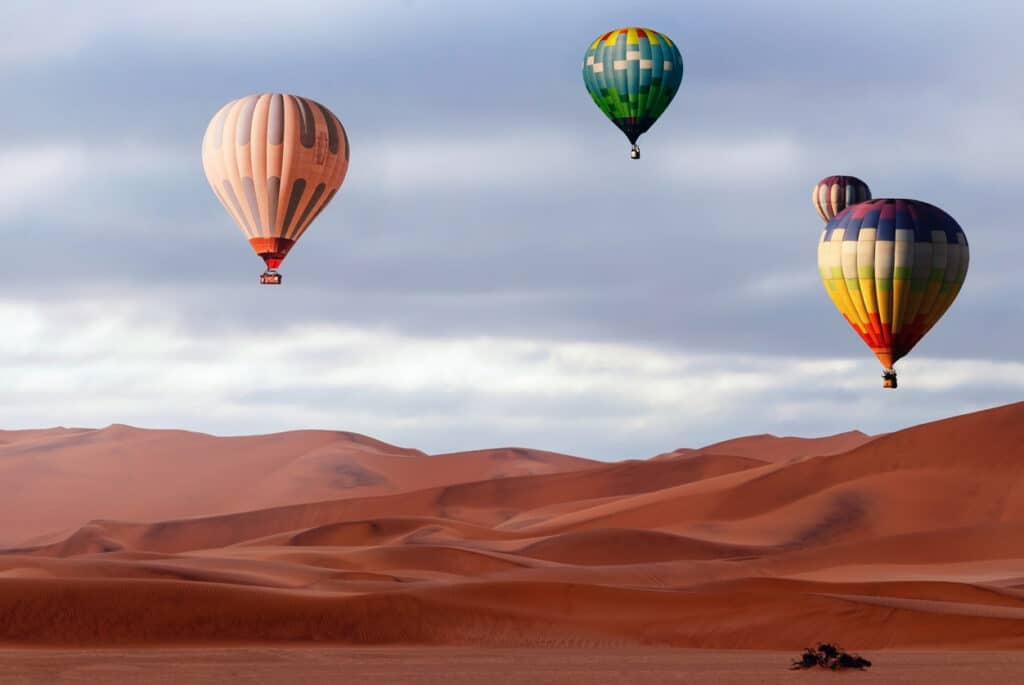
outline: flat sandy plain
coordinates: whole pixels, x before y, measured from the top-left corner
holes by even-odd
[[[258,648],[237,648],[106,650],[0,650],[0,685],[28,683],[85,683],[104,685],[144,683],[156,685],[330,683],[393,685],[776,685],[813,683],[880,684],[925,683],[930,685],[977,684],[1010,684],[1024,682],[1024,652],[930,651],[882,651],[872,655],[875,665],[867,671],[839,674],[826,671],[787,671],[791,653],[768,651],[661,649],[604,650],[584,649],[326,648]]]

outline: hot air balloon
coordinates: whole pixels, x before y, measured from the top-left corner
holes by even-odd
[[[232,101],[220,109],[208,125],[202,145],[202,156],[205,173],[214,192],[267,266],[259,281],[264,284],[280,284],[281,276],[276,270],[299,238],[334,196],[345,178],[349,161],[349,142],[344,128],[338,118],[320,103],[294,95],[270,93],[248,96]]]
[[[842,315],[877,356],[883,367],[883,388],[897,388],[895,362],[906,355],[938,321],[954,301],[964,282],[969,262],[969,248],[964,232],[952,217],[939,208],[924,202],[902,199],[876,199],[850,206],[835,216],[823,229],[818,248],[818,266],[825,288]]]
[[[812,200],[816,210],[825,222],[829,222],[840,212],[848,206],[866,201],[871,199],[871,192],[866,183],[853,176],[835,175],[824,178],[815,185],[812,195]]]
[[[625,134],[632,145],[630,158],[639,159],[638,137],[651,127],[666,109],[678,90],[683,76],[683,63],[679,50],[667,36],[649,29],[629,27],[610,31],[595,40],[585,54],[583,68],[583,77],[587,90],[597,105]]]

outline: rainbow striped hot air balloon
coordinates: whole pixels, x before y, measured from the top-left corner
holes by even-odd
[[[969,261],[968,243],[963,230],[951,216],[937,207],[920,201],[900,199],[876,199],[847,207],[828,223],[822,233],[818,247],[819,271],[827,292],[843,316],[875,354],[883,366],[883,387],[896,388],[895,362],[906,355],[937,322],[952,304],[964,283]]]
[[[325,107],[312,100],[292,95],[274,93],[248,96],[232,101],[220,109],[209,124],[202,145],[202,156],[205,173],[214,193],[244,233],[253,249],[265,262],[267,269],[260,277],[263,284],[280,284],[281,278],[276,269],[312,222],[334,197],[347,173],[350,152],[348,137],[339,119]]]
[[[826,223],[848,206],[866,201],[871,199],[871,192],[866,183],[853,176],[833,175],[823,179],[815,185],[812,195],[812,201],[818,213]]]
[[[587,89],[596,104],[614,124],[622,130],[632,144],[631,156],[634,160],[639,158],[638,138],[651,127],[666,109],[679,89],[683,74],[683,62],[679,50],[667,36],[651,29],[627,27],[607,32],[594,41],[584,56],[583,77]]]

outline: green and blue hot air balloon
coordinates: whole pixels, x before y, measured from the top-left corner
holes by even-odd
[[[677,46],[665,35],[649,29],[634,27],[627,27],[611,31],[597,38],[586,52],[583,67],[583,76],[586,87],[595,102],[610,120],[624,132],[632,145],[631,156],[634,160],[639,158],[638,138],[652,126],[665,110],[679,89],[683,74],[683,61]]]

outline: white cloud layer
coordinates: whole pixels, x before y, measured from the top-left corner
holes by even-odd
[[[187,179],[202,172],[197,151],[193,154],[175,145],[161,145],[128,139],[89,143],[60,139],[50,142],[16,145],[0,151],[0,178],[5,179],[4,193],[0,193],[0,231],[4,222],[22,226],[27,219],[34,226],[47,219],[60,220],[60,230],[70,232],[93,230],[99,224],[105,232],[111,232],[111,225],[137,227],[161,219],[161,213],[145,212],[146,216],[141,215],[132,194],[124,191],[131,184],[145,183],[156,192],[169,181]]]
[[[0,342],[0,368],[7,390],[0,403],[6,426],[101,425],[118,422],[244,433],[311,427],[350,429],[436,452],[495,444],[492,436],[602,458],[651,456],[655,452],[727,438],[716,426],[745,425],[752,432],[769,425],[819,426],[818,433],[856,427],[883,431],[940,415],[907,412],[892,417],[892,394],[883,393],[873,364],[864,360],[693,354],[638,345],[491,337],[427,338],[327,323],[254,333],[222,331],[210,338],[186,334],[149,302],[108,300],[70,302],[45,307],[17,301],[0,301],[0,312],[9,332]],[[949,396],[979,384],[1024,391],[1024,364],[919,358],[903,366],[906,386],[901,397],[941,392]]]
[[[613,168],[615,164],[633,164],[632,171],[651,181],[647,189],[659,193],[686,183],[690,188],[720,188],[754,182],[759,189],[778,184],[798,173],[809,154],[798,141],[785,137],[757,135],[722,137],[688,135],[651,144],[650,153],[643,158],[643,168],[628,160],[628,142],[612,134],[596,142],[569,130],[546,127],[486,132],[476,131],[447,136],[425,131],[417,135],[375,141],[355,154],[345,191],[359,190],[394,195],[422,192],[460,193],[468,190],[556,192],[561,188],[574,187],[600,194],[608,188],[599,170]],[[609,150],[620,153],[609,160]],[[591,170],[584,176],[579,175],[582,168]]]
[[[47,195],[52,195],[54,187],[65,182],[68,178],[80,173],[84,166],[85,156],[83,147],[78,145],[43,144],[38,146],[14,147],[0,151],[0,175],[5,181],[5,190],[0,196],[0,219],[4,219],[27,207],[32,207],[46,199]]]

